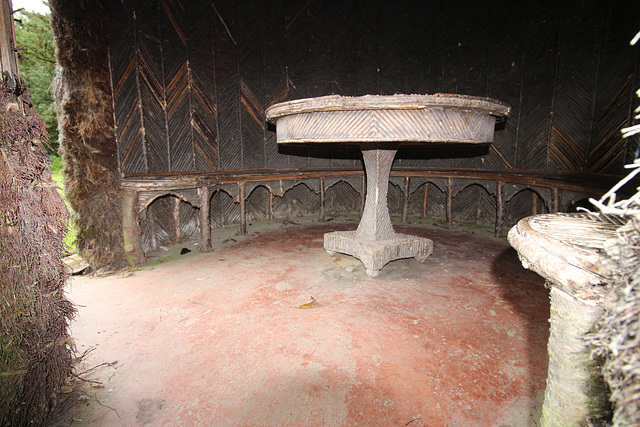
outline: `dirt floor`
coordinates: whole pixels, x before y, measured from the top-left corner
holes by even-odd
[[[78,305],[79,313],[71,328],[79,353],[84,355],[75,370],[81,379],[72,383],[73,392],[60,396],[61,406],[72,407],[52,423],[56,425],[120,425],[311,426],[315,425],[446,426],[536,426],[546,377],[549,301],[542,277],[523,269],[506,240],[425,225],[395,225],[396,231],[434,239],[434,253],[423,265],[407,259],[390,262],[375,279],[367,276],[360,261],[345,255],[330,257],[323,249],[323,232],[356,228],[357,222],[297,220],[293,223],[267,222],[249,226],[249,236],[237,236],[237,226],[213,232],[214,252],[200,253],[195,242],[178,243],[136,271],[105,277],[74,276],[68,290],[70,299]],[[299,308],[313,300],[317,302],[309,308]]]

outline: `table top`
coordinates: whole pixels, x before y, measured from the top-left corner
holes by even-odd
[[[436,94],[432,95],[369,95],[357,97],[347,97],[335,95],[289,101],[273,105],[266,112],[268,122],[276,123],[277,143],[331,143],[356,144],[369,142],[403,144],[436,143],[492,143],[496,120],[503,120],[508,116],[510,108],[507,104],[493,99],[453,94]]]

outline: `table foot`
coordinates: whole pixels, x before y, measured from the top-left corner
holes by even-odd
[[[380,270],[374,270],[366,269],[366,274],[370,277],[374,278],[379,276]]]
[[[360,259],[366,269],[366,273],[371,277],[377,277],[382,268],[391,261],[404,258],[414,258],[419,262],[424,262],[431,255],[433,248],[433,243],[430,239],[396,233],[391,238],[378,240],[370,240],[360,237],[356,231],[338,231],[324,234],[324,247],[327,252],[338,252],[347,254]]]

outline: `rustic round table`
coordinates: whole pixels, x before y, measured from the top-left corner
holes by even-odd
[[[430,239],[395,233],[392,227],[387,205],[388,181],[393,160],[400,144],[448,143],[485,144],[493,142],[495,120],[505,118],[509,113],[509,106],[493,99],[447,94],[429,95],[400,95],[386,96],[370,95],[358,97],[329,96],[289,101],[273,105],[266,110],[267,120],[276,125],[277,142],[283,144],[326,144],[331,143],[359,145],[363,156],[367,181],[367,191],[364,212],[356,231],[338,231],[324,234],[324,248],[329,254],[342,253],[351,255],[361,260],[369,276],[376,277],[385,264],[393,260],[404,258],[413,258],[422,263],[432,254],[433,243]]]

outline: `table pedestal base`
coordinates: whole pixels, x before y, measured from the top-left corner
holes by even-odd
[[[404,258],[414,258],[419,262],[424,262],[431,255],[433,248],[433,243],[430,239],[414,236],[395,233],[391,238],[378,240],[370,240],[358,235],[358,231],[337,231],[324,234],[324,248],[331,256],[338,252],[353,256],[361,260],[365,267],[367,275],[371,277],[377,277],[382,268],[391,261]]]
[[[461,95],[436,94],[432,95],[401,95],[387,96],[369,95],[358,97],[331,96],[290,101],[273,105],[266,110],[267,121],[277,124],[277,143],[317,143],[328,146],[334,143],[358,144],[362,152],[367,181],[366,198],[361,220],[356,232],[338,232],[325,234],[324,247],[329,253],[340,252],[349,254],[359,258],[365,266],[369,275],[375,277],[383,266],[392,260],[413,257],[422,262],[431,254],[433,243],[428,239],[396,234],[392,226],[387,203],[387,194],[390,172],[394,157],[400,144],[446,143],[485,144],[493,141],[496,118],[506,117],[511,109],[507,105],[489,98],[472,97]]]

